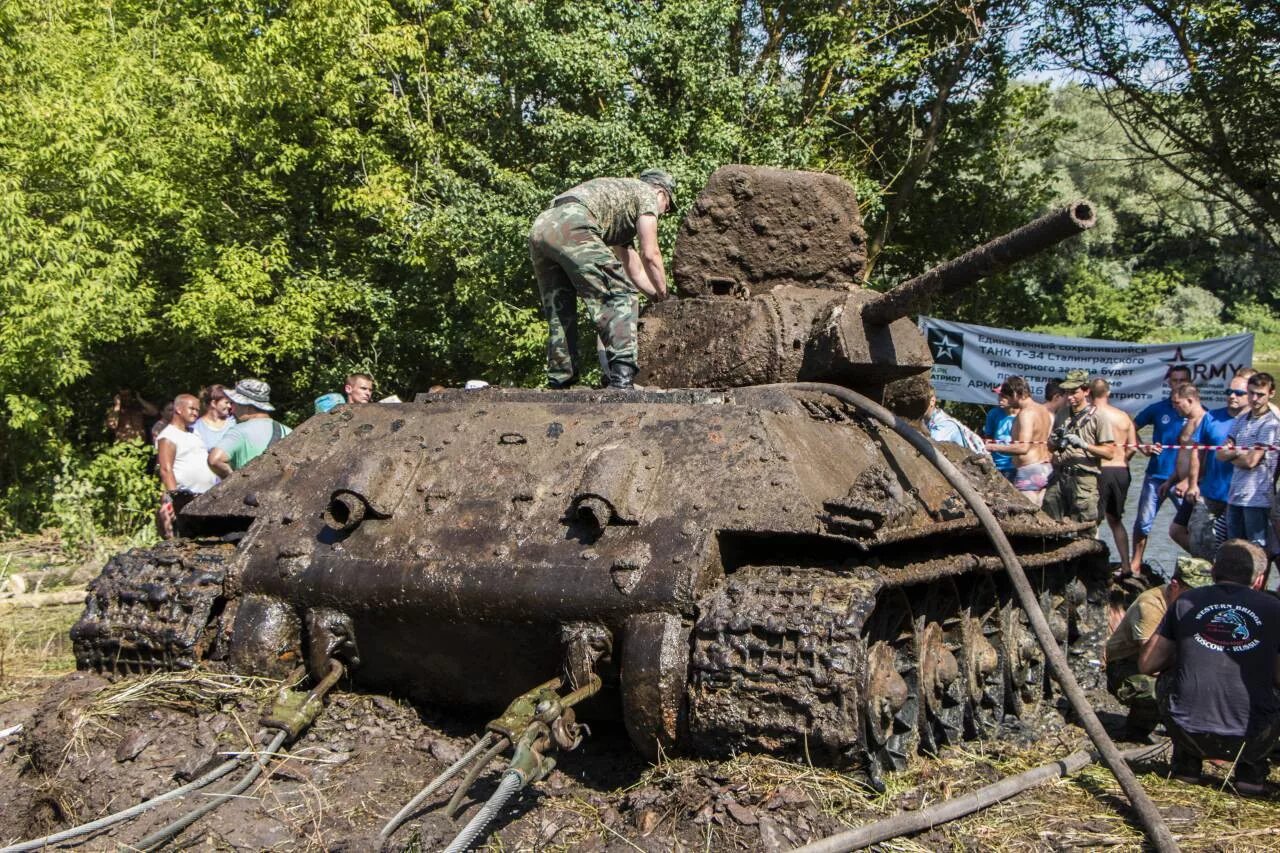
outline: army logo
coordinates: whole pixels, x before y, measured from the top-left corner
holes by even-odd
[[[929,329],[927,333],[927,343],[936,365],[963,368],[963,337],[938,329]]]

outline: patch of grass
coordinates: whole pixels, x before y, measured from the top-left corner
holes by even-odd
[[[877,794],[852,775],[758,755],[741,755],[720,763],[666,759],[648,770],[634,786],[608,794],[607,802],[616,803],[630,792],[654,789],[667,793],[652,805],[661,814],[655,825],[665,834],[678,822],[687,829],[692,812],[708,793],[708,776],[740,802],[765,808],[774,795],[803,796],[824,815],[848,827],[866,825],[899,812],[924,808],[964,795],[1004,777],[1050,763],[1089,745],[1059,736],[1021,745],[1005,741],[975,742],[944,750],[940,757],[914,760],[905,770],[886,776],[886,791]],[[1143,850],[1145,838],[1118,785],[1104,765],[1093,764],[1071,777],[1045,783],[966,818],[913,837],[885,842],[876,849],[906,853],[945,850],[1013,851],[1079,849]],[[1134,768],[1184,850],[1273,850],[1280,846],[1280,801],[1241,798],[1226,783],[1225,768],[1206,763],[1206,772],[1216,783],[1191,786],[1167,778],[1167,757],[1158,751]],[[549,807],[577,818],[557,836],[554,843],[572,845],[593,837],[623,848],[601,805],[578,798],[549,800]],[[753,830],[738,828],[739,840],[753,841]],[[789,821],[788,809],[773,813],[776,820]]]
[[[124,537],[104,538],[100,540],[101,549],[83,558],[69,557],[58,530],[47,530],[37,534],[31,534],[0,540],[0,593],[49,591],[70,586],[83,585],[96,576],[109,556],[139,543]]]
[[[153,708],[166,707],[193,714],[208,712],[242,703],[266,708],[283,682],[272,679],[193,669],[182,671],[160,671],[147,675],[124,679],[102,689],[76,713],[65,749],[68,755],[74,750],[85,751],[85,740],[92,729],[110,730],[106,722],[122,717],[133,707]],[[249,731],[244,731],[245,739],[250,743]]]
[[[76,669],[69,633],[70,628],[79,617],[84,607],[79,604],[33,608],[0,607],[0,702],[9,700],[30,690],[32,680],[61,676]]]

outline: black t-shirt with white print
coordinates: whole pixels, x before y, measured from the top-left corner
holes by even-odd
[[[1280,712],[1280,699],[1274,686],[1276,658],[1280,651],[1280,599],[1239,584],[1221,583],[1185,591],[1170,607],[1156,632],[1176,643],[1176,661],[1170,698],[1170,713],[1176,723],[1186,731],[1236,737],[1250,735]]]

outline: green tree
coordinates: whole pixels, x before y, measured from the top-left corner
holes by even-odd
[[[1280,190],[1275,177],[1280,166],[1280,113],[1274,106],[1280,98],[1280,11],[1275,3],[1258,0],[1082,0],[1047,0],[1040,42],[1051,62],[1083,78],[1124,131],[1132,147],[1186,181],[1198,194],[1221,201],[1264,240],[1272,253],[1280,249]]]

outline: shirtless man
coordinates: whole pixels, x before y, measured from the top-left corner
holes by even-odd
[[[1122,518],[1130,482],[1129,461],[1134,453],[1137,442],[1136,429],[1130,416],[1125,412],[1109,403],[1110,389],[1109,382],[1101,377],[1091,380],[1089,391],[1097,415],[1109,424],[1117,446],[1117,451],[1112,458],[1102,460],[1099,481],[1100,514],[1104,516],[1112,533],[1118,552],[1117,557],[1122,568],[1130,566],[1129,539]]]
[[[1011,441],[1006,444],[987,441],[987,450],[1011,454],[1015,462],[1013,485],[1036,506],[1040,507],[1053,470],[1050,453],[1047,443],[1052,423],[1052,416],[1044,406],[1034,400],[1025,378],[1012,375],[1001,385],[998,394],[1009,401],[1008,411],[1015,417]]]

